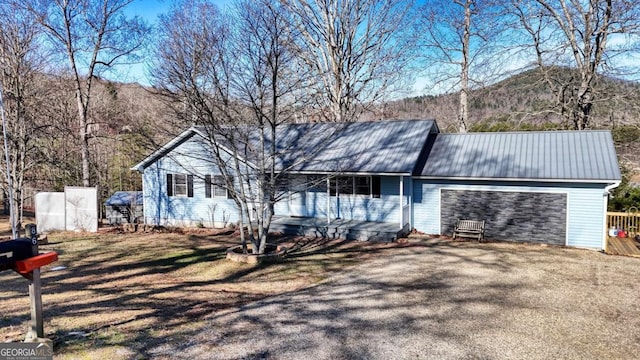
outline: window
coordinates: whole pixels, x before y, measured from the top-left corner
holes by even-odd
[[[371,195],[371,177],[367,176],[356,176],[354,178],[355,190],[355,194],[358,195]]]
[[[316,192],[326,192],[327,190],[326,181],[326,177],[321,175],[312,175],[308,176],[308,181],[309,191]]]
[[[340,194],[351,195],[355,192],[354,191],[353,177],[338,177],[337,179],[338,193]]]
[[[167,195],[171,197],[173,196],[178,197],[193,197],[193,175],[179,174],[167,174]]]
[[[370,196],[374,198],[380,198],[380,176],[338,176],[330,179],[330,196],[336,196],[336,192],[342,195],[357,195]]]
[[[186,175],[184,174],[175,174],[174,177],[174,196],[185,196],[187,193],[187,182]]]
[[[219,197],[230,198],[230,194],[227,190],[227,184],[223,175],[205,175],[205,197],[209,198],[214,197]],[[230,178],[230,183],[233,183],[233,178]]]
[[[216,197],[227,197],[227,190],[225,180],[223,176],[221,175],[217,175],[213,176],[212,188],[213,196]]]
[[[278,193],[283,193],[288,191],[289,189],[289,179],[286,175],[278,174],[275,180],[275,192]]]

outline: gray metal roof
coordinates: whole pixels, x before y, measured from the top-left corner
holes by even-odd
[[[279,154],[276,160],[276,169],[281,170],[286,169],[293,172],[327,173],[339,172],[350,173],[410,174],[415,171],[429,134],[439,132],[435,120],[394,120],[392,121],[378,121],[343,123],[317,123],[285,124],[277,127],[276,138],[276,148]],[[260,134],[254,129],[229,129],[244,134],[239,136],[235,145],[239,154],[250,163],[255,163],[260,143]],[[133,167],[132,170],[141,171],[182,143],[196,134],[207,137],[205,128],[193,127],[180,135]],[[224,138],[218,141],[228,148],[232,147]],[[268,138],[264,146],[269,147],[270,142]]]
[[[430,132],[437,132],[437,126],[433,120],[398,120],[394,121],[379,121],[344,123],[337,124],[333,123],[293,124],[282,127],[278,136],[278,148],[282,149],[294,145],[292,151],[284,151],[279,167],[291,167],[292,171],[309,172],[387,173],[411,174],[415,169]]]
[[[556,181],[561,180],[570,180],[590,182],[605,181],[619,181],[621,177],[612,137],[610,131],[549,131],[544,132],[478,133],[456,134],[438,134],[426,162],[420,174],[422,177],[433,178],[483,179],[544,180]]]

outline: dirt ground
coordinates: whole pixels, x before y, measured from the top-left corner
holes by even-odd
[[[297,358],[342,359],[439,358],[536,359],[635,358],[640,351],[640,259],[604,255],[594,251],[522,244],[462,242],[445,239],[412,239],[407,243],[383,244],[282,237],[278,239],[292,250],[284,262],[267,265],[246,265],[224,260],[226,249],[239,241],[230,231],[195,230],[182,233],[129,233],[111,232],[96,234],[57,233],[50,236],[42,251],[58,251],[60,260],[42,269],[45,333],[54,341],[56,359],[98,358],[107,359],[157,358],[162,359],[288,359]],[[27,331],[30,314],[27,281],[11,271],[0,272],[0,341],[21,341]]]
[[[275,296],[209,315],[202,330],[189,343],[178,346],[167,344],[151,350],[155,358],[170,359],[581,359],[637,359],[640,352],[640,259],[606,255],[594,251],[502,243],[484,243],[439,241],[435,243],[418,243],[411,247],[392,249],[390,253],[333,276],[321,284],[284,295]]]
[[[41,246],[41,252],[56,251],[59,255],[59,261],[43,268],[42,273],[45,332],[54,342],[56,358],[107,358],[111,359],[148,358],[150,349],[160,345],[185,343],[204,326],[206,315],[278,294],[294,292],[319,282],[331,275],[355,265],[378,253],[403,245],[393,244],[371,244],[341,241],[312,240],[294,237],[277,239],[291,250],[285,262],[268,265],[252,265],[230,262],[225,259],[227,248],[238,244],[238,238],[227,230],[194,229],[185,233],[128,233],[114,232],[94,234],[59,233],[49,235],[49,244]],[[21,341],[25,336],[30,319],[28,289],[28,281],[8,269],[0,274],[0,341]]]

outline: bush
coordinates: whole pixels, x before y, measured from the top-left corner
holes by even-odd
[[[640,187],[632,185],[629,180],[634,173],[627,167],[623,165],[621,166],[622,176],[622,180],[620,186],[612,190],[608,205],[608,211],[628,211],[631,207],[640,208]]]

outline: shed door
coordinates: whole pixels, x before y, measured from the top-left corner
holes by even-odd
[[[441,233],[451,235],[457,219],[485,220],[485,237],[489,239],[544,243],[566,245],[567,203],[567,195],[558,193],[511,192],[495,191],[447,190],[442,189],[441,194]]]

